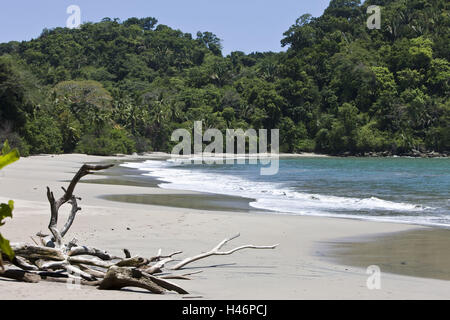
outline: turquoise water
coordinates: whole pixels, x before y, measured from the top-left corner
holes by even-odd
[[[148,161],[141,163],[130,163],[124,165],[140,169],[143,174],[156,177],[162,181],[159,187],[248,197],[256,200],[249,205],[255,208],[270,210],[276,213],[303,215],[329,216],[410,223],[450,227],[450,208],[449,201],[450,179],[450,159],[442,158],[429,159],[399,158],[293,158],[280,160],[278,174],[271,176],[260,176],[261,165],[239,164],[229,165],[185,164],[175,161]]]

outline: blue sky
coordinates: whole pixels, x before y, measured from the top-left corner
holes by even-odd
[[[248,53],[255,51],[281,51],[280,42],[282,35],[295,21],[298,17],[305,13],[309,13],[315,16],[320,16],[328,5],[329,0],[219,0],[71,0],[3,0],[0,6],[0,42],[29,40],[38,36],[44,28],[64,27],[69,15],[65,12],[69,5],[79,5],[82,13],[81,18],[82,22],[96,22],[105,17],[118,18],[124,20],[130,17],[144,17],[151,16],[157,18],[160,23],[195,35],[197,31],[209,31],[214,33],[223,40],[224,54],[239,50]]]

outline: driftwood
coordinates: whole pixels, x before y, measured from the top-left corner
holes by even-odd
[[[32,283],[36,283],[40,281],[40,276],[23,270],[22,270],[9,269],[2,272],[0,272],[0,276],[6,278],[17,280],[24,282]]]
[[[211,250],[192,257],[186,258],[173,266],[169,266],[182,251],[178,251],[165,255],[159,250],[156,256],[148,258],[137,256],[132,256],[128,249],[124,249],[124,257],[118,257],[97,248],[81,245],[74,239],[65,244],[62,240],[73,224],[77,214],[81,209],[78,205],[79,198],[74,195],[75,187],[82,177],[92,173],[112,167],[112,165],[91,165],[85,164],[79,170],[70,183],[67,189],[63,188],[64,193],[57,201],[52,191],[47,186],[47,196],[50,206],[50,220],[48,228],[52,234],[48,235],[38,232],[40,245],[31,237],[33,244],[20,243],[10,244],[16,256],[9,263],[20,269],[9,269],[0,273],[1,277],[27,282],[48,281],[62,283],[70,283],[74,281],[81,285],[93,286],[103,290],[119,290],[126,287],[133,287],[142,288],[156,294],[162,294],[168,291],[173,291],[179,294],[188,294],[186,290],[167,280],[190,280],[189,276],[202,272],[202,271],[180,274],[174,274],[171,270],[179,270],[191,263],[212,256],[230,255],[237,251],[245,249],[274,249],[278,245],[266,246],[244,245],[228,251],[219,251],[230,241],[237,238],[240,234],[224,240]],[[69,217],[61,230],[57,228],[59,209],[66,203],[72,206]],[[4,260],[8,259],[4,254]]]
[[[185,259],[173,267],[172,266],[172,270],[178,270],[191,263],[198,260],[203,259],[210,256],[217,255],[230,255],[235,252],[240,250],[247,249],[275,249],[278,245],[267,246],[263,246],[247,245],[241,246],[228,251],[219,251],[223,246],[232,240],[240,236],[240,233],[234,236],[226,239],[221,242],[215,247],[211,250],[207,252]]]
[[[106,290],[119,290],[125,287],[136,287],[146,289],[153,293],[161,294],[165,292],[164,288],[161,287],[150,279],[144,276],[142,272],[137,269],[133,269],[114,266],[109,268],[103,280],[99,285],[99,289]]]
[[[47,189],[47,197],[50,204],[51,214],[50,222],[48,227],[53,235],[47,246],[53,246],[54,244],[58,247],[62,247],[62,239],[70,228],[75,218],[77,212],[81,210],[76,201],[82,198],[77,198],[73,193],[77,183],[79,182],[81,178],[96,171],[104,170],[113,166],[114,165],[89,165],[85,164],[78,171],[70,183],[68,188],[66,189],[62,187],[64,195],[56,201],[53,193],[48,186]],[[67,202],[72,205],[71,213],[61,232],[57,228],[58,216],[58,212],[61,206]]]

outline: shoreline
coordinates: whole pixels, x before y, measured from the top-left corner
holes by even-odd
[[[381,222],[412,225],[420,227],[428,227],[450,229],[449,224],[441,224],[433,222],[428,223],[421,221],[397,220],[386,218],[379,216],[374,217],[370,216],[363,216],[348,214],[333,213],[323,214],[299,214],[288,211],[282,211],[271,208],[260,208],[250,204],[255,203],[257,199],[252,197],[226,193],[219,193],[212,191],[202,191],[193,189],[171,188],[169,187],[165,188],[158,186],[161,184],[167,184],[168,182],[158,177],[153,176],[147,172],[141,171],[137,168],[125,166],[120,166],[126,162],[136,162],[137,161],[118,161],[119,165],[116,171],[125,174],[125,172],[131,173],[127,176],[139,177],[135,179],[130,178],[126,180],[122,178],[110,180],[107,179],[94,181],[87,181],[94,183],[113,183],[138,186],[143,185],[137,179],[147,181],[149,187],[155,187],[167,190],[175,190],[178,192],[184,192],[198,195],[198,200],[200,201],[212,196],[222,197],[231,201],[241,202],[246,198],[248,201],[248,205],[243,205],[239,211],[248,212],[257,212],[278,215],[303,216],[310,216],[357,220],[366,221]],[[151,195],[147,195],[147,200],[143,195],[139,195],[139,202],[136,197],[128,199],[123,197],[109,200],[151,204]],[[168,159],[165,154],[158,154],[158,158],[148,158],[147,160],[163,161]],[[291,158],[325,158],[321,156],[311,157],[309,155],[297,157],[293,154]],[[185,207],[190,208],[202,209],[201,205],[193,207],[188,201]],[[214,210],[214,206],[208,206],[204,208]],[[234,212],[235,206],[229,206]],[[227,207],[220,206],[220,209],[226,209]],[[167,201],[167,206],[170,206],[170,201]],[[191,162],[194,158],[187,158]],[[162,206],[161,201],[156,201]],[[200,198],[203,193],[204,199]],[[281,159],[290,159],[281,157]],[[136,180],[136,184],[132,183]],[[179,205],[175,207],[183,207]],[[120,179],[124,180],[123,183]],[[137,162],[144,160],[142,159]]]
[[[239,158],[253,159],[256,158],[328,158],[332,157],[341,158],[397,158],[420,159],[420,158],[439,159],[445,159],[450,157],[450,153],[446,152],[439,153],[432,151],[427,151],[423,152],[417,151],[409,153],[397,154],[385,151],[378,152],[372,151],[371,152],[357,153],[344,152],[336,154],[325,154],[312,152],[292,153],[280,153],[276,154],[266,153],[252,155],[247,153],[243,154],[236,154],[230,155],[226,153],[204,153],[201,155],[205,158],[232,158],[230,159]],[[155,152],[151,152],[128,154],[121,154],[106,156],[79,154],[44,154],[32,155],[22,158],[51,156],[72,155],[76,155],[99,158],[119,160],[124,159],[128,159],[129,161],[151,159],[168,159],[172,157],[180,159],[188,159],[196,157],[196,154],[184,155],[172,155],[171,153],[154,151]]]
[[[411,225],[320,217],[246,213],[242,212],[201,210],[109,201],[101,198],[102,195],[171,194],[183,194],[177,191],[143,186],[84,183],[77,185],[76,195],[83,198],[80,204],[83,208],[67,237],[79,239],[80,243],[100,247],[119,255],[124,246],[145,256],[152,256],[161,246],[164,251],[183,250],[189,255],[204,251],[230,235],[241,232],[242,236],[235,244],[250,243],[265,245],[273,243],[281,243],[278,249],[267,252],[241,252],[229,257],[214,257],[191,266],[205,271],[194,280],[183,284],[193,295],[209,299],[441,299],[450,299],[450,283],[446,281],[383,273],[383,290],[369,290],[365,287],[367,276],[364,268],[346,266],[328,260],[328,253],[317,245],[326,242],[334,242],[346,238],[360,239],[366,237],[423,229],[417,226]],[[30,236],[41,230],[45,232],[49,220],[48,204],[45,197],[45,186],[57,190],[69,180],[82,162],[141,160],[149,157],[99,157],[79,155],[25,157],[1,172],[0,193],[2,199],[15,199],[14,218],[2,226],[2,234],[13,242],[30,242]],[[175,295],[158,296],[133,291],[108,292],[89,289],[69,291],[64,284],[41,283],[36,285],[0,280],[0,298],[5,299],[167,299],[182,299]],[[206,268],[212,265],[216,268]]]
[[[383,152],[375,152],[353,153],[346,152],[335,154],[324,154],[312,152],[292,153],[279,153],[275,156],[271,153],[251,155],[253,154],[234,154],[231,156],[225,153],[221,154],[209,153],[202,153],[203,157],[208,158],[247,158],[274,158],[272,157],[281,158],[324,158],[329,157],[346,158],[350,157],[359,158],[432,158],[446,158],[450,157],[450,153],[446,152],[440,153],[432,151],[421,152],[419,151],[401,154],[395,154],[385,151]],[[148,153],[141,154],[141,156],[146,156],[162,158],[169,158],[173,156],[169,153],[163,152],[150,152]],[[181,159],[195,157],[195,154],[184,156],[181,155],[173,157]]]

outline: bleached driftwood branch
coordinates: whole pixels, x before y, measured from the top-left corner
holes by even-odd
[[[81,210],[76,201],[82,199],[76,197],[73,193],[77,184],[81,178],[96,171],[107,169],[113,166],[112,164],[104,165],[92,165],[84,164],[79,170],[71,181],[68,188],[66,189],[62,187],[64,195],[56,201],[53,193],[48,186],[47,189],[47,197],[50,204],[51,214],[50,222],[48,227],[53,236],[48,243],[47,246],[51,246],[62,247],[62,239],[70,228],[75,218],[77,212]],[[66,223],[61,231],[61,233],[57,228],[58,216],[60,207],[67,202],[72,205],[71,212]]]
[[[228,251],[219,251],[222,247],[232,240],[240,236],[240,233],[230,238],[225,239],[210,251],[191,257],[185,259],[170,269],[174,270],[178,270],[191,263],[210,256],[221,255],[230,255],[238,251],[245,249],[275,249],[279,244],[269,246],[265,246],[245,245],[238,247]]]

